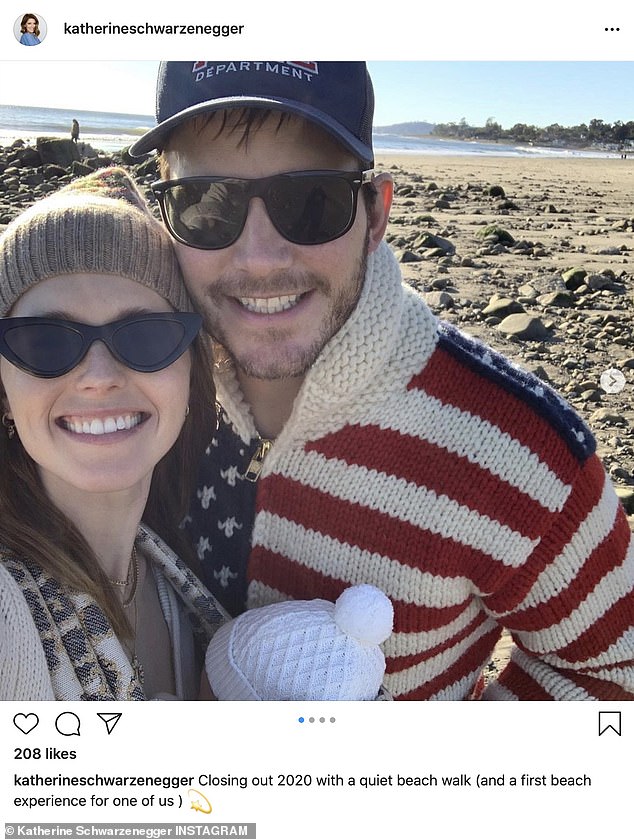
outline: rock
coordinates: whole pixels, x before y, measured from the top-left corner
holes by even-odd
[[[73,161],[70,168],[73,177],[77,177],[91,174],[95,171],[94,167],[83,162],[79,161]]]
[[[48,163],[57,164],[61,166],[68,167],[72,164],[73,160],[80,160],[80,154],[76,144],[71,140],[38,137],[36,143],[37,150],[39,153],[43,164]]]
[[[602,398],[601,391],[595,388],[590,388],[590,389],[582,391],[579,398],[585,402],[600,402]]]
[[[504,199],[497,202],[494,208],[499,211],[515,211],[520,209],[518,205],[514,202],[508,199]]]
[[[537,296],[537,300],[542,306],[570,307],[574,305],[575,300],[571,293],[562,291],[557,291]]]
[[[433,291],[425,294],[425,299],[430,308],[434,310],[438,310],[452,308],[455,306],[455,302],[452,296],[448,293],[444,291]]]
[[[634,482],[634,479],[630,473],[625,469],[619,466],[612,466],[609,471],[612,478],[630,483]]]
[[[428,233],[423,233],[413,242],[412,247],[415,249],[440,249],[444,254],[455,255],[455,246],[448,240],[436,235]]]
[[[449,280],[445,278],[436,278],[431,282],[431,286],[432,290],[437,291],[445,290],[449,284]]]
[[[526,311],[521,304],[511,298],[501,296],[496,294],[491,297],[489,303],[483,311],[484,315],[492,315],[501,318],[514,314],[523,313]]]
[[[494,185],[489,188],[488,193],[491,197],[504,199],[506,197],[504,189],[498,185]]]
[[[598,255],[615,255],[617,256],[621,254],[622,248],[618,246],[611,246],[595,250],[592,252]]]
[[[40,154],[35,148],[29,147],[24,147],[18,149],[15,153],[11,155],[11,161],[16,165],[22,167],[35,167],[40,166],[42,162]]]
[[[611,291],[624,291],[624,287],[620,284],[615,282],[609,275],[601,274],[596,275],[592,275],[586,279],[586,283],[592,291],[604,290]]]
[[[579,267],[575,267],[563,272],[562,279],[567,289],[572,291],[576,290],[580,286],[584,284],[587,273],[585,269]]]
[[[496,328],[506,335],[520,340],[533,341],[542,341],[547,340],[550,336],[549,330],[540,318],[529,314],[524,313],[522,314],[512,314],[504,318],[501,323]]]
[[[610,425],[628,425],[627,421],[624,417],[617,413],[612,408],[604,407],[593,412],[590,417],[590,423],[604,423]]]
[[[551,378],[546,371],[542,365],[539,365],[532,370],[534,375],[538,377],[542,381],[551,384]]]
[[[498,244],[510,245],[514,244],[515,240],[509,232],[502,228],[496,225],[488,225],[478,230],[476,234],[479,238],[488,239],[490,238],[495,240]]]
[[[67,169],[61,165],[53,164],[49,164],[44,166],[42,170],[44,175],[47,180],[50,180],[58,178],[65,177],[67,173]]]
[[[422,257],[410,250],[404,250],[397,253],[396,255],[399,262],[404,264],[407,263],[418,262],[422,261]]]

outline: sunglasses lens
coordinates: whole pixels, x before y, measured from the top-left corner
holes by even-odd
[[[228,178],[193,178],[171,185],[162,191],[162,207],[166,224],[176,238],[190,246],[209,250],[227,248],[238,239],[244,227],[248,212],[250,199],[255,196],[263,197],[270,218],[279,233],[293,243],[305,245],[321,244],[337,238],[345,233],[354,219],[356,188],[347,177],[329,173],[304,174],[299,173],[252,180]]]
[[[353,218],[354,208],[354,196],[351,184],[343,178],[331,175],[302,176],[291,177],[282,176],[272,181],[266,193],[266,204],[269,215],[277,230],[290,241],[297,244],[321,244],[337,238],[345,232]]]
[[[83,340],[80,334],[59,324],[23,324],[6,330],[4,336],[5,343],[17,362],[27,370],[35,375],[46,377],[60,375],[73,367],[82,354]]]
[[[229,246],[238,238],[243,228],[248,209],[248,184],[243,181],[228,179],[210,182],[206,179],[198,181],[194,179],[184,184],[172,186],[164,192],[163,203],[166,222],[177,238],[194,247],[206,249],[221,249]]]
[[[187,331],[185,325],[177,320],[151,319],[141,319],[122,324],[112,335],[112,345],[116,352],[127,365],[138,371],[153,372],[165,368],[183,353],[191,341],[187,339]]]

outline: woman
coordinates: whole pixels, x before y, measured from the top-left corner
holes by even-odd
[[[201,583],[150,527],[176,546],[179,533],[169,524],[179,522],[186,508],[194,472],[215,421],[211,363],[199,331],[200,317],[191,312],[171,243],[124,171],[111,169],[87,177],[34,205],[9,226],[0,240],[0,392],[2,407],[0,494],[0,699],[196,699],[205,646],[225,617]]]
[[[27,12],[22,18],[20,31],[21,31],[20,43],[27,46],[38,45],[40,41],[39,37],[40,33],[39,26],[39,21],[36,15]]]

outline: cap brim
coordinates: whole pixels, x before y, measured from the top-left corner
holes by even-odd
[[[322,112],[306,104],[282,98],[244,96],[246,97],[228,97],[200,103],[183,110],[159,124],[131,145],[128,151],[132,157],[141,157],[155,149],[160,150],[163,146],[168,135],[176,128],[191,118],[216,111],[240,108],[268,108],[300,116],[319,126],[332,136],[359,159],[364,167],[371,168],[374,163],[372,148],[363,143],[338,122],[330,118]]]

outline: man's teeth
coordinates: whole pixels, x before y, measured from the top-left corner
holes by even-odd
[[[142,421],[142,413],[138,413],[107,417],[103,419],[96,418],[92,419],[85,419],[73,417],[63,418],[62,423],[65,429],[77,434],[102,435],[116,432],[122,430],[130,430]]]
[[[298,294],[296,295],[289,295],[267,298],[238,298],[239,302],[248,310],[255,313],[268,314],[274,314],[288,309],[292,307],[298,302],[302,295]]]

